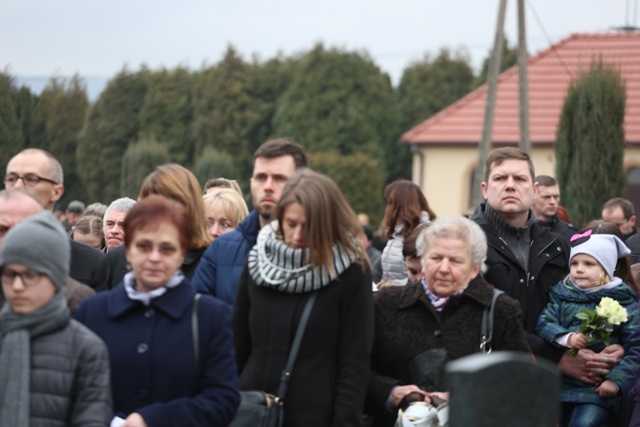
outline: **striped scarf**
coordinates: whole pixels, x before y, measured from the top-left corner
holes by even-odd
[[[248,271],[256,285],[273,289],[282,292],[298,294],[311,292],[326,286],[335,278],[345,271],[358,256],[348,252],[341,245],[335,244],[333,248],[333,265],[335,272],[335,277],[331,276],[323,266],[312,267],[308,262],[309,252],[308,248],[296,249],[290,247],[276,236],[278,225],[276,220],[262,228],[258,236],[257,242],[248,255]]]

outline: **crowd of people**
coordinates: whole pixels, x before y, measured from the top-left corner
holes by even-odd
[[[301,318],[305,326],[285,396],[278,396],[284,409],[283,426],[394,426],[400,409],[412,401],[432,403],[450,398],[442,375],[447,362],[487,350],[481,341],[484,312],[494,307],[491,350],[520,352],[555,363],[562,375],[560,426],[640,426],[640,307],[636,260],[640,260],[640,243],[633,203],[617,197],[604,204],[601,217],[577,230],[560,204],[560,189],[553,176],[536,176],[533,163],[527,153],[513,147],[494,149],[486,160],[481,202],[469,216],[436,216],[418,185],[404,179],[390,183],[383,193],[387,204],[379,235],[374,234],[366,215],[356,215],[338,186],[328,177],[312,170],[302,146],[287,138],[266,141],[255,151],[250,182],[251,212],[236,180],[219,177],[200,184],[192,172],[176,163],[158,166],[143,182],[136,200],[124,196],[107,204],[72,201],[57,219],[53,209],[64,193],[63,167],[50,152],[26,148],[9,160],[0,197],[0,426],[228,426],[241,407],[241,391],[258,390],[277,395]],[[616,304],[618,319],[607,324],[604,337],[587,333],[584,318],[595,319],[605,301]]]

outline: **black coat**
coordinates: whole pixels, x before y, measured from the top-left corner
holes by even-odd
[[[374,426],[391,426],[397,417],[396,411],[391,413],[386,410],[387,399],[394,386],[415,384],[415,379],[410,376],[409,364],[413,358],[426,350],[445,348],[450,360],[479,352],[481,332],[482,315],[486,307],[490,306],[493,294],[493,287],[477,276],[462,294],[451,297],[442,311],[437,312],[425,293],[421,283],[398,287],[391,286],[381,289],[375,297],[375,324],[374,343],[372,352],[370,378],[367,390],[367,412],[374,416]],[[529,352],[526,337],[519,320],[520,312],[518,303],[504,294],[496,302],[494,317],[492,350],[518,351]]]
[[[71,253],[69,276],[81,283],[93,288],[97,293],[107,289],[108,266],[105,254],[100,251],[85,244],[80,243],[70,239]]]
[[[571,237],[578,232],[577,228],[571,224],[569,224],[559,219],[556,214],[550,222],[542,221],[542,223],[547,225],[551,231],[563,237],[568,241],[570,241]]]
[[[370,351],[373,335],[373,312],[371,271],[353,264],[334,281],[320,289],[306,328],[284,401],[284,427],[344,427],[361,425]],[[290,294],[257,286],[249,275],[246,264],[239,281],[232,321],[240,378],[240,390],[262,390],[276,394],[281,376],[301,315],[309,294]]]
[[[479,224],[486,234],[488,243],[488,251],[485,263],[488,268],[484,275],[484,279],[519,302],[522,310],[521,320],[528,339],[531,350],[536,354],[556,362],[561,358],[562,354],[561,350],[544,342],[535,332],[536,324],[541,313],[549,301],[549,294],[552,287],[569,273],[569,260],[570,248],[567,240],[550,231],[548,227],[539,221],[534,221],[529,228],[531,243],[529,254],[528,272],[523,268],[511,250],[500,237],[484,216],[484,203],[481,203],[471,218]]]

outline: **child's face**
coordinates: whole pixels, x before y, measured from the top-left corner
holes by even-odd
[[[28,314],[34,312],[48,303],[53,297],[57,289],[49,277],[35,272],[20,264],[6,264],[2,269],[2,290],[7,301],[11,306],[14,312],[18,314]]]
[[[592,256],[584,254],[577,254],[570,260],[570,277],[574,284],[580,288],[585,289],[590,288],[601,283],[606,273],[597,260]]]

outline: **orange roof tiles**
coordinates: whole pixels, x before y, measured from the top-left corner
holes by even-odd
[[[528,60],[530,127],[530,137],[532,144],[554,144],[562,107],[570,82],[591,65],[593,59],[598,59],[601,55],[603,62],[619,67],[627,90],[626,112],[624,124],[626,142],[640,144],[640,30],[601,34],[574,34]],[[487,88],[485,84],[402,135],[401,142],[445,145],[478,144],[481,139]],[[492,143],[516,143],[520,140],[519,118],[518,69],[516,65],[499,75],[492,136]]]

